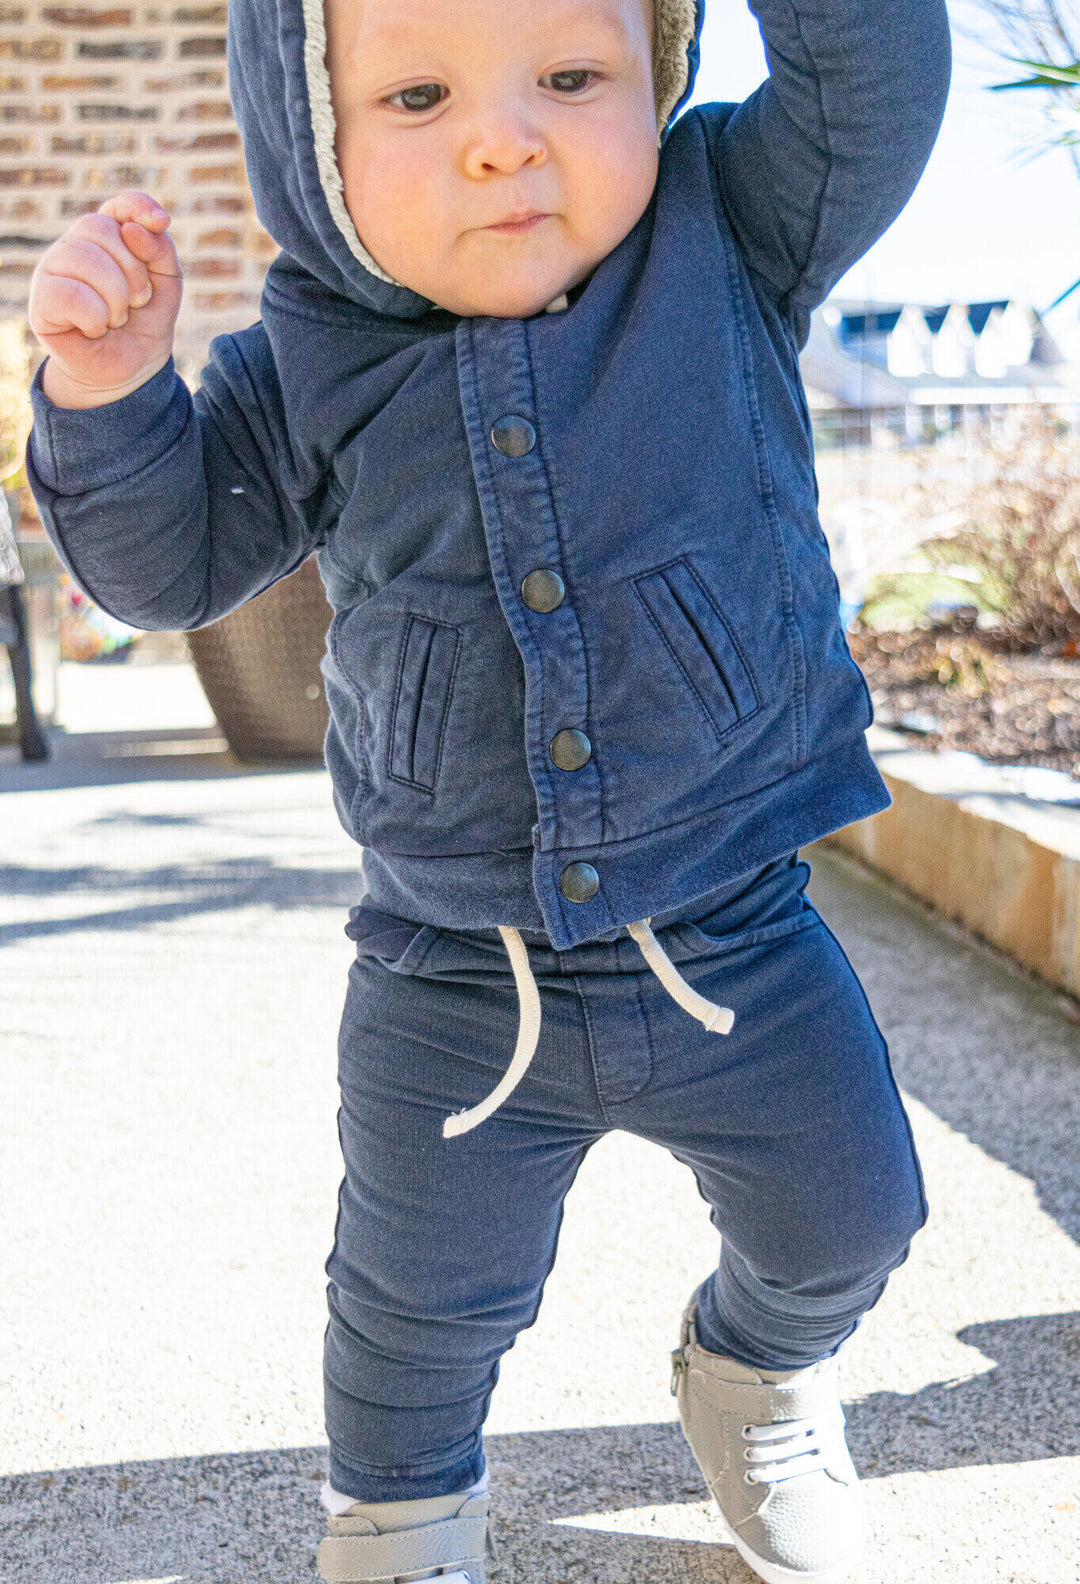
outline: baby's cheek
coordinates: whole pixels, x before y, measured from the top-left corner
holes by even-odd
[[[628,234],[647,207],[655,185],[658,165],[655,133],[643,137],[635,126],[633,135],[628,135],[626,127],[606,129],[602,127],[578,162],[573,186],[578,229],[609,252]]]
[[[437,260],[447,229],[445,204],[430,172],[410,159],[374,151],[370,157],[353,165],[353,182],[345,181],[346,203],[362,242],[379,265],[396,279],[409,286],[417,272],[425,273]]]

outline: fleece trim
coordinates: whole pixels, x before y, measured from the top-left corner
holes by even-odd
[[[313,136],[319,176],[331,215],[354,256],[378,279],[394,286],[402,285],[381,268],[362,243],[345,204],[343,183],[334,148],[336,125],[332,104],[330,81],[325,59],[327,46],[323,0],[302,0],[305,31],[304,57]]]
[[[695,0],[656,0],[654,30],[653,71],[657,113],[658,131],[662,135],[676,109],[680,106],[689,92],[696,69],[696,50],[702,19],[701,9]]]

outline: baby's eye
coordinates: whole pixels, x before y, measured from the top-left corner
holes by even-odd
[[[446,91],[442,85],[435,83],[425,83],[407,88],[389,96],[387,102],[409,111],[418,112],[426,111],[436,106],[445,95]]]
[[[548,84],[559,94],[569,94],[578,93],[591,84],[598,75],[595,71],[588,69],[570,69],[551,73],[541,81]]]

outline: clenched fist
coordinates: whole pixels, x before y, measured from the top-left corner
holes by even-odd
[[[146,193],[126,190],[104,202],[96,213],[83,215],[46,251],[33,273],[29,299],[29,325],[49,354],[42,377],[45,394],[58,405],[70,408],[93,408],[119,399],[146,382],[165,365],[172,351],[174,327],[182,295],[182,272],[173,241],[167,233],[170,215]]]

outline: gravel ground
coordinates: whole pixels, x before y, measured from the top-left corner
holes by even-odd
[[[356,890],[356,852],[337,828],[321,771],[238,772],[221,748],[186,667],[115,668],[68,696],[70,732],[51,766],[25,767],[0,748],[0,1247],[0,1579],[11,1584],[309,1584],[320,1526],[315,1494],[323,1465],[319,1368],[324,1276],[339,1168],[334,1123],[334,1036],[350,949],[341,927]],[[905,1265],[845,1352],[850,1441],[869,1496],[875,1543],[851,1584],[1078,1584],[1080,1572],[1080,1037],[1054,997],[843,860],[814,853],[813,894],[858,967],[890,1042],[919,1143],[934,1214]],[[753,1584],[714,1520],[675,1421],[666,1368],[684,1298],[717,1257],[716,1241],[689,1174],[658,1149],[616,1133],[593,1150],[570,1197],[559,1257],[538,1323],[507,1357],[487,1429],[501,1560],[491,1584]]]

